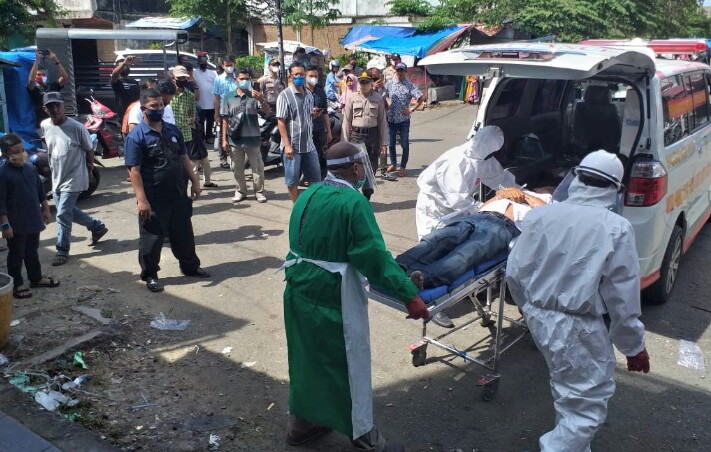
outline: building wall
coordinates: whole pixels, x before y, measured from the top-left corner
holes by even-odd
[[[311,31],[310,27],[304,27],[301,32],[301,37],[300,41],[305,44],[321,49],[331,49],[333,56],[347,52],[340,44],[340,40],[347,34],[352,24],[339,24],[329,26],[324,29],[319,29],[314,31],[314,43],[311,39]],[[277,30],[275,25],[269,24],[255,24],[253,28],[253,40],[254,44],[275,41],[277,40]],[[297,41],[299,38],[296,32],[289,27],[283,26],[283,39]],[[259,53],[262,48],[257,45],[254,53]]]
[[[390,15],[390,5],[387,5],[388,1],[378,0],[340,0],[334,8],[338,9],[343,17],[381,17]],[[432,5],[436,5],[440,2],[437,0],[425,0]]]

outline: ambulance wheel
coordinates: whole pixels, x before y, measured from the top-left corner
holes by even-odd
[[[420,367],[426,365],[427,351],[425,346],[416,348],[411,351],[412,357],[412,363],[414,367]]]
[[[485,385],[482,390],[482,400],[488,402],[494,399],[498,392],[498,388],[499,380],[497,379],[488,384]]]
[[[675,224],[660,268],[660,278],[643,292],[644,299],[647,303],[656,305],[665,303],[669,300],[674,289],[678,274],[681,257],[683,250],[683,242],[682,229]]]

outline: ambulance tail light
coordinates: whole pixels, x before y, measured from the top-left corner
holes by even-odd
[[[655,205],[664,198],[667,192],[667,173],[661,163],[657,161],[644,160],[633,163],[625,197],[625,206],[643,207]]]

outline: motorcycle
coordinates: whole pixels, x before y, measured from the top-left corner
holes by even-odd
[[[264,166],[274,165],[278,166],[282,164],[282,152],[280,148],[281,137],[278,128],[277,120],[275,114],[273,113],[265,117],[259,116],[258,118],[260,129],[260,151]],[[249,168],[248,158],[244,167]]]
[[[91,134],[95,134],[101,151],[99,154],[102,158],[109,158],[120,157],[124,155],[123,135],[121,132],[121,125],[118,119],[118,115],[93,97],[93,91],[91,91],[91,96],[85,99],[90,105],[92,113],[86,117],[84,125]],[[101,163],[97,162],[102,167]]]

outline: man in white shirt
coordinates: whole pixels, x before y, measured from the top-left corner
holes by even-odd
[[[163,121],[173,125],[175,125],[175,120],[173,110],[169,104],[175,94],[176,90],[174,82],[170,79],[164,79],[157,82],[156,89],[161,93],[164,104]],[[129,117],[128,122],[129,131],[131,131],[136,125],[144,122],[143,116],[143,112],[141,109],[140,103],[136,103],[129,109],[127,113]]]
[[[206,141],[214,139],[214,118],[215,114],[214,105],[214,98],[208,94],[212,93],[214,82],[217,76],[216,72],[208,67],[207,55],[206,52],[198,52],[198,70],[194,71],[193,76],[201,93],[206,93],[198,98],[199,120],[199,127],[202,128]]]

